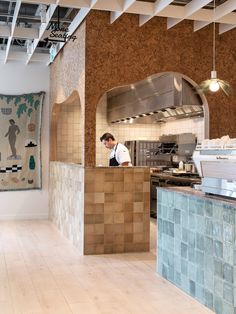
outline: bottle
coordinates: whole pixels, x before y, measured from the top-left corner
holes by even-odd
[[[179,164],[179,170],[183,171],[182,170],[184,169],[184,166],[183,161],[180,161]]]

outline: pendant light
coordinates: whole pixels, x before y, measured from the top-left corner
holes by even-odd
[[[202,82],[199,87],[199,90],[203,92],[209,92],[207,91],[215,92],[220,91],[218,90],[222,89],[224,93],[228,96],[229,96],[230,90],[231,90],[230,85],[228,82],[221,80],[217,77],[217,73],[215,65],[216,54],[215,31],[215,0],[214,0],[213,17],[213,62],[212,67],[213,65],[213,69],[211,72],[211,78]]]

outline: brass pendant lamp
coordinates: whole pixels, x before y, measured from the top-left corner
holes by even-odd
[[[221,88],[223,92],[228,96],[229,96],[231,89],[230,84],[226,81],[222,80],[217,77],[217,73],[215,65],[216,54],[215,39],[215,0],[214,0],[213,17],[213,68],[211,72],[211,78],[202,82],[199,86],[200,91],[205,92],[211,91],[212,92],[218,92]]]

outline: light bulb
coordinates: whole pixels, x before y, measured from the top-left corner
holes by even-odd
[[[217,92],[219,90],[220,86],[217,80],[213,79],[215,80],[211,80],[211,82],[209,86],[210,91],[215,92]]]

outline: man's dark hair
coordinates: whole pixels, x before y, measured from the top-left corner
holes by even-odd
[[[108,141],[109,141],[109,139],[113,140],[114,141],[115,140],[114,136],[110,133],[104,133],[100,138],[101,143],[103,140]]]

